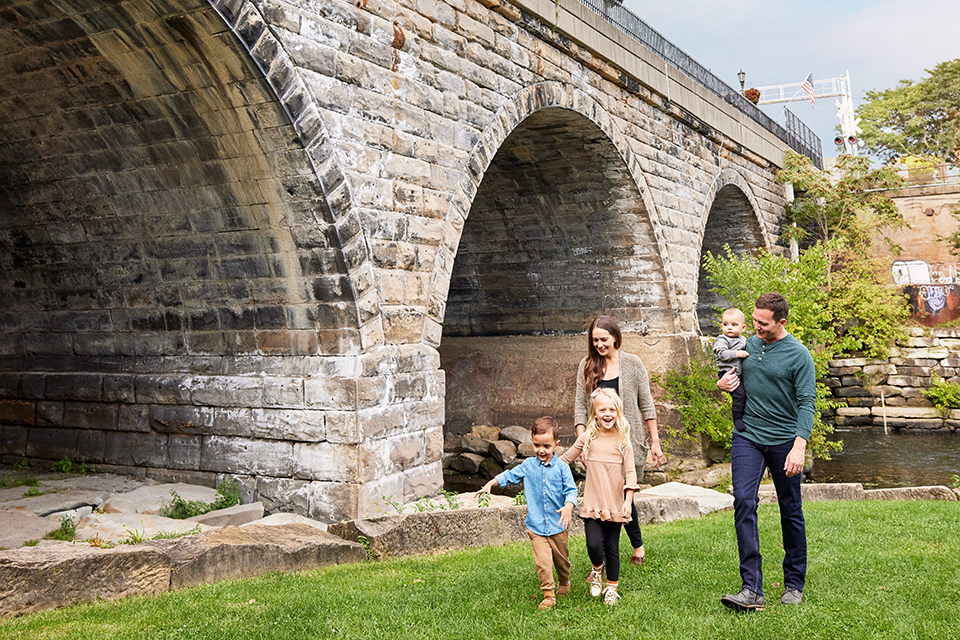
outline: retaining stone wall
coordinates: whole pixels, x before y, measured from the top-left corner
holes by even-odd
[[[910,328],[907,337],[897,342],[886,359],[848,358],[830,361],[825,382],[832,390],[834,397],[845,401],[849,406],[828,412],[826,417],[839,427],[883,427],[902,429],[955,431],[960,424],[960,410],[951,410],[945,417],[922,393],[930,387],[933,374],[947,381],[960,383],[960,328]]]

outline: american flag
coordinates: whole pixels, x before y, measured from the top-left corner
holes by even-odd
[[[801,89],[810,97],[812,108],[816,109],[815,108],[815,94],[813,86],[813,77],[811,71],[801,85]]]

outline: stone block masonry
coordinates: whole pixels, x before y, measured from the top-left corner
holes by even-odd
[[[960,424],[960,410],[954,409],[941,412],[923,393],[932,386],[933,376],[952,383],[960,383],[960,329],[939,327],[926,329],[908,328],[907,335],[894,346],[886,359],[847,358],[829,362],[828,375],[824,381],[831,389],[834,397],[848,405],[825,413],[825,417],[838,427],[883,427],[898,429],[955,431]]]
[[[777,247],[785,193],[773,178],[786,144],[639,45],[574,0],[453,1],[193,0],[68,3],[16,0],[4,10],[0,81],[12,90],[0,97],[0,300],[0,456],[52,461],[65,457],[139,475],[213,483],[224,474],[237,475],[249,496],[326,521],[367,515],[384,494],[406,502],[440,489],[446,385],[438,350],[444,335],[464,338],[582,332],[591,314],[617,314],[628,331],[646,323],[657,337],[694,334],[702,251],[729,245],[740,251]],[[502,387],[491,404],[507,404],[514,389]]]

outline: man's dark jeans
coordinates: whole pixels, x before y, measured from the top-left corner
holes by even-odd
[[[774,446],[760,445],[735,432],[732,437],[731,463],[734,490],[735,524],[739,551],[742,586],[758,594],[763,594],[762,559],[760,551],[757,515],[758,500],[757,491],[765,469],[769,467],[779,501],[784,552],[783,566],[785,587],[803,591],[805,579],[807,556],[806,538],[801,496],[801,473],[788,478],[784,471],[785,458],[794,445],[793,440]]]

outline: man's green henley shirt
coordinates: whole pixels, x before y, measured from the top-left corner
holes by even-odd
[[[788,333],[782,338],[769,344],[754,335],[748,338],[745,349],[750,355],[742,361],[742,379],[746,392],[746,402],[743,420],[747,429],[741,434],[758,444],[768,446],[781,444],[799,436],[809,441],[815,411],[816,393],[816,381],[815,366],[811,355],[807,348]]]

